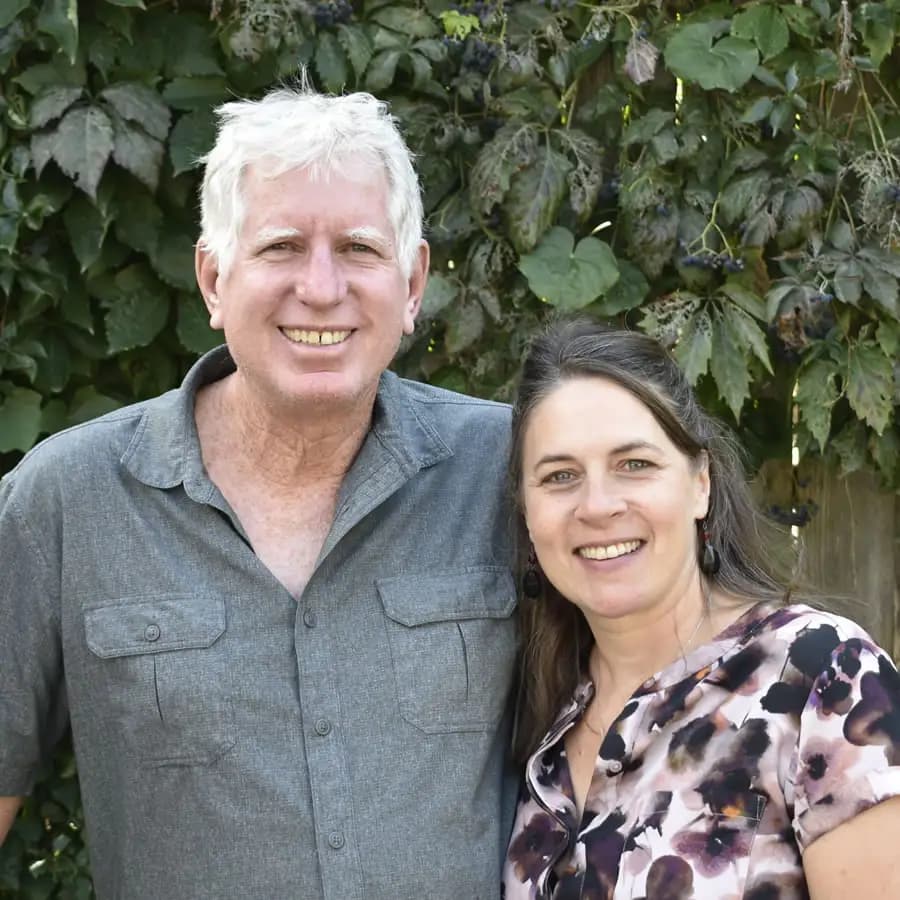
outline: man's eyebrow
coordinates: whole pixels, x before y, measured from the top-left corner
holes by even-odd
[[[352,240],[367,241],[372,241],[389,247],[392,243],[389,237],[378,229],[372,226],[361,226],[350,229],[345,233],[348,238]]]
[[[301,233],[296,228],[288,227],[264,227],[257,232],[255,236],[255,242],[260,244],[299,237]]]

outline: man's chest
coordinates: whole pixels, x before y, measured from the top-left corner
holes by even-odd
[[[230,491],[226,496],[256,556],[285,588],[295,597],[299,597],[312,574],[320,552],[333,521],[337,491],[327,489],[310,490],[302,496],[279,496],[269,493],[240,490]]]

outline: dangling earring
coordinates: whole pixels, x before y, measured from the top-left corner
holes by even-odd
[[[700,542],[700,553],[699,566],[702,572],[707,575],[714,575],[719,571],[720,565],[720,556],[711,540],[706,519],[705,518],[698,523]]]
[[[542,592],[542,580],[539,565],[533,544],[530,544],[528,559],[522,581],[522,588],[524,596],[530,599],[536,599],[540,597]]]

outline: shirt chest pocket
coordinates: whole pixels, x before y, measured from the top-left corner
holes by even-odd
[[[496,727],[506,708],[517,647],[516,625],[512,615],[515,604],[515,586],[510,572],[504,568],[487,567],[483,569],[381,579],[376,583],[384,608],[400,711],[404,719],[426,733],[486,731]]]
[[[211,764],[234,745],[233,712],[226,659],[220,643],[226,629],[225,603],[219,598],[167,594],[161,597],[117,600],[84,610],[86,643],[94,658],[98,716],[108,716],[111,740],[121,737],[125,749],[147,767]]]

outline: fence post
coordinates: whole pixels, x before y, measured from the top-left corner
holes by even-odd
[[[800,573],[827,597],[835,596],[837,606],[864,626],[878,643],[897,657],[900,647],[897,631],[898,575],[900,571],[900,544],[897,537],[896,525],[900,520],[896,495],[883,489],[874,475],[862,471],[841,477],[834,468],[815,460],[801,463],[797,479],[806,493],[819,507],[810,523],[801,531],[805,546]]]

